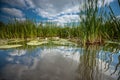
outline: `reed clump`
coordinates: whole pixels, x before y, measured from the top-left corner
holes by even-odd
[[[119,40],[120,38],[120,19],[116,18],[116,17],[111,7],[109,6],[105,6],[104,4],[104,0],[102,0],[103,2],[103,4],[100,8],[98,5],[98,0],[85,0],[84,7],[85,8],[81,11],[80,16],[81,20],[82,18],[81,22],[81,26],[80,24],[81,30],[80,28],[82,35],[81,33],[82,41],[83,45],[98,44],[100,44],[104,43],[105,40]],[[110,11],[108,14],[105,8],[109,9]],[[86,16],[83,19],[82,15]],[[120,6],[120,3],[119,4]]]

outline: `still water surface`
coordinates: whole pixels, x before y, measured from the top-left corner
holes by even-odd
[[[0,80],[120,80],[120,46],[118,45],[114,47],[112,46],[91,46],[87,47],[59,46],[50,46],[45,45],[41,46],[37,46],[32,48],[24,48],[4,49],[0,49]]]

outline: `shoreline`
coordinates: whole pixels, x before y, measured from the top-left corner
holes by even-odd
[[[57,37],[52,37],[48,38],[33,38],[29,39],[31,38],[27,39],[18,39],[20,38],[14,39],[5,39],[7,40],[3,39],[0,39],[0,49],[5,48],[12,48],[24,46],[23,45],[24,44],[28,46],[36,46],[46,44],[60,45],[66,46],[69,45],[73,45],[77,46],[77,44],[74,40],[74,42],[69,40],[70,39],[66,39]],[[22,43],[23,41],[23,44]]]
[[[6,39],[0,39],[0,46],[5,45],[11,44],[14,43],[18,44],[16,43],[26,42],[28,46],[29,45],[35,45],[33,44],[37,45],[37,42],[39,46],[40,45],[46,43],[52,42],[56,44],[61,44],[65,42],[70,43],[78,44],[82,44],[82,41],[78,38],[66,38],[52,37],[44,37],[46,38],[42,37],[38,37],[36,38],[28,38],[24,39],[20,38]],[[112,44],[116,44],[120,45],[120,42],[112,41],[105,40],[103,43],[99,42],[96,42],[98,41],[91,43],[93,42],[88,42],[84,43],[87,45],[96,45],[109,44],[109,43]]]

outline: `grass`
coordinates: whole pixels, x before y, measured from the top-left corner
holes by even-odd
[[[29,40],[38,38],[40,39],[54,37],[70,39],[75,39],[80,40],[77,42],[81,42],[84,45],[88,45],[92,44],[93,45],[97,44],[101,44],[108,40],[119,42],[120,40],[120,19],[116,17],[111,7],[109,6],[107,6],[99,8],[98,5],[98,0],[85,0],[84,7],[84,11],[83,9],[79,15],[81,19],[81,21],[79,25],[74,23],[73,25],[72,23],[72,27],[68,25],[64,26],[65,27],[59,26],[55,23],[51,22],[41,23],[38,25],[37,26],[33,20],[26,19],[26,20],[22,22],[15,20],[10,22],[6,24],[0,22],[0,38],[1,40],[8,39],[14,39]],[[109,9],[110,11],[111,12],[107,13],[105,8]],[[34,42],[35,45],[39,44],[36,42]],[[104,0],[101,1],[103,1],[103,5],[101,6],[104,6]],[[27,44],[31,44],[29,45],[33,44],[31,42]],[[119,0],[118,0],[119,6],[120,4]],[[82,16],[84,15],[85,17],[83,18]],[[55,44],[57,42],[56,40]],[[38,43],[41,44],[43,43]],[[13,33],[14,31],[14,35]]]
[[[106,43],[116,44],[120,45],[120,42],[110,41],[106,41]]]

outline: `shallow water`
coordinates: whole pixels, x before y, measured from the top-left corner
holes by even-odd
[[[120,80],[120,51],[119,46],[94,46],[84,47],[62,46],[50,46],[45,45],[41,46],[38,46],[30,48],[25,48],[1,49],[0,52],[0,80]]]

